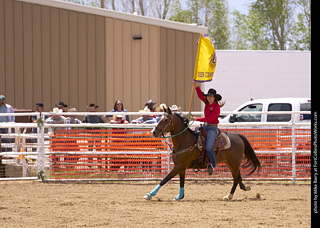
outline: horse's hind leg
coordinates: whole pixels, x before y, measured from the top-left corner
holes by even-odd
[[[245,186],[242,181],[242,176],[241,178],[240,169],[239,171],[238,179],[240,187],[240,188],[245,191],[249,191],[252,189],[249,187],[245,187]]]

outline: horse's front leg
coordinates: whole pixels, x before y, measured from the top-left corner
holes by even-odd
[[[179,195],[175,196],[173,200],[175,200],[179,201],[184,198],[184,190],[185,174],[185,169],[183,170],[179,173],[180,180],[180,184]]]
[[[146,194],[144,197],[144,199],[149,200],[151,200],[153,196],[155,196],[162,186],[166,184],[169,180],[176,176],[177,174],[181,172],[182,168],[178,166],[174,166],[174,167],[160,183],[160,184],[155,187],[151,192]]]

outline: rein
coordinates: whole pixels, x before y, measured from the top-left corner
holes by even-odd
[[[159,135],[160,135],[159,138],[172,138],[177,136],[185,132],[194,122],[193,120],[186,128],[185,128],[180,132],[176,134],[168,136],[165,136],[163,135],[169,132],[165,132],[166,129],[171,122],[171,126],[172,124],[172,119],[170,119],[168,123],[162,130]],[[166,112],[165,115],[168,115]],[[193,115],[191,114],[190,114],[191,116]],[[162,135],[164,136],[161,136]]]

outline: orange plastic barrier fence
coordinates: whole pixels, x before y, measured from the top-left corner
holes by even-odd
[[[111,180],[160,179],[164,178],[173,166],[172,159],[168,151],[168,146],[165,139],[151,137],[149,129],[96,129],[92,130],[80,129],[72,130],[57,130],[54,135],[50,140],[50,167],[49,171],[50,179],[56,180],[69,179],[104,179]],[[288,179],[292,178],[293,170],[292,147],[292,129],[220,129],[224,131],[241,134],[245,135],[251,144],[257,154],[262,166],[261,173],[250,175],[250,178],[259,179]],[[295,136],[296,153],[295,160],[295,171],[297,179],[310,179],[311,173],[311,159],[310,155],[311,145],[311,133],[310,129],[295,129]],[[207,172],[195,172],[193,169],[187,170],[187,178],[202,179],[211,178],[232,178],[231,174],[225,164],[218,164],[212,176],[208,176]],[[242,169],[244,179],[249,170]]]

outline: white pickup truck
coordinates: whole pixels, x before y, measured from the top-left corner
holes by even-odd
[[[311,98],[272,98],[270,99],[262,99],[252,100],[244,103],[234,110],[234,112],[258,112],[287,111],[311,111]],[[225,123],[248,122],[291,122],[291,114],[235,114],[233,115],[228,115],[224,117],[219,119],[219,123]],[[311,121],[311,114],[302,114],[300,115],[295,115],[295,122],[306,122]]]

